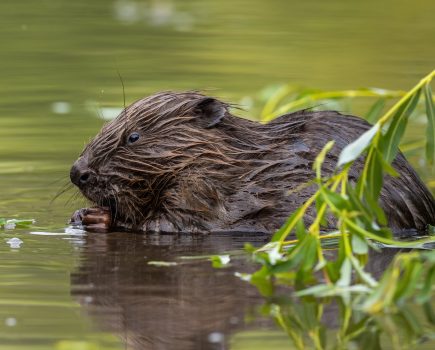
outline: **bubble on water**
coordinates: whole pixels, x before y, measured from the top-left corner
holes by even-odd
[[[81,229],[70,227],[68,227],[64,230],[66,234],[73,235],[82,235],[86,233],[86,231]]]
[[[182,32],[191,32],[194,26],[194,19],[192,15],[186,12],[180,12],[175,15],[173,19],[173,23],[175,30]]]
[[[126,0],[119,0],[114,2],[114,15],[116,19],[127,24],[135,23],[140,20],[140,7],[138,3],[134,1]]]
[[[6,222],[6,225],[5,223],[4,228],[8,230],[12,230],[16,228],[16,223],[12,222]]]
[[[71,109],[71,107],[70,103],[66,102],[58,101],[60,102],[56,102],[52,103],[51,108],[53,113],[58,114],[66,114],[70,113]]]
[[[239,323],[239,318],[236,316],[232,316],[234,317],[231,317],[229,321],[231,323],[229,324],[236,325]]]
[[[151,25],[158,26],[165,25],[171,22],[174,15],[174,8],[172,3],[168,1],[160,1],[162,2],[157,2],[152,5],[149,12],[149,21]]]
[[[17,325],[17,320],[13,317],[9,317],[5,319],[5,325],[9,327],[13,327]]]
[[[225,337],[223,333],[219,332],[213,332],[208,335],[208,341],[211,343],[222,343],[224,341],[224,337]]]
[[[20,247],[23,242],[20,238],[15,237],[6,241],[7,245],[8,243],[10,247],[16,249],[20,248]]]
[[[123,110],[122,108],[112,107],[103,107],[99,109],[100,112],[99,117],[104,120],[112,120],[116,118],[122,111]]]

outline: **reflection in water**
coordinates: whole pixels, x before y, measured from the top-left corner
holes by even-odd
[[[231,333],[246,328],[244,317],[252,309],[263,302],[256,290],[234,276],[234,272],[248,269],[243,259],[233,260],[233,266],[223,269],[213,269],[209,261],[176,259],[186,256],[211,254],[241,248],[242,243],[248,237],[233,238],[229,236],[179,237],[156,235],[149,236],[124,233],[114,233],[109,235],[89,234],[84,247],[82,261],[78,270],[72,277],[72,293],[105,331],[113,332],[121,337],[129,349],[221,349],[226,348]],[[148,265],[148,261],[170,261],[175,259],[179,265],[165,267]],[[259,326],[259,320],[248,327]]]
[[[111,332],[119,336],[129,349],[226,349],[232,336],[236,333],[248,329],[271,328],[273,321],[261,318],[246,324],[247,315],[258,316],[257,309],[267,301],[260,296],[254,288],[234,276],[235,271],[247,272],[255,267],[241,255],[232,258],[231,266],[224,269],[214,269],[206,258],[200,259],[186,259],[186,257],[209,255],[232,251],[240,252],[244,241],[250,240],[252,244],[264,242],[264,237],[234,237],[222,235],[199,236],[140,235],[125,233],[114,233],[107,235],[89,234],[83,246],[81,262],[77,272],[72,275],[72,293],[102,330]],[[393,258],[396,251],[391,249],[373,255],[369,261],[368,270],[376,276],[380,275]],[[337,328],[339,320],[337,304],[325,304],[323,323],[329,328]],[[175,261],[177,265],[159,266],[147,264],[151,261]],[[276,296],[271,299],[274,303],[283,298]]]

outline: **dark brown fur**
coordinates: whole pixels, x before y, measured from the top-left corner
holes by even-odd
[[[284,115],[265,125],[233,116],[229,111],[229,105],[197,93],[182,93],[164,92],[139,100],[127,108],[114,120],[106,125],[85,149],[71,170],[71,179],[78,185],[85,196],[99,206],[110,206],[114,225],[132,229],[175,232],[232,231],[249,231],[272,232],[281,226],[287,217],[314,193],[315,186],[300,187],[313,178],[312,162],[328,140],[335,140],[335,145],[323,164],[323,170],[326,175],[334,170],[340,150],[369,128],[369,124],[361,119],[331,111],[316,112],[304,111]],[[381,195],[381,204],[393,229],[413,229],[424,230],[427,224],[435,223],[435,206],[433,197],[400,153],[393,164],[400,174],[398,178],[386,177]],[[357,164],[351,172],[351,178],[357,179],[362,164]],[[134,131],[141,136],[136,142],[129,144],[128,139]],[[304,219],[311,223],[315,214],[312,208]],[[83,184],[78,179],[86,173]]]

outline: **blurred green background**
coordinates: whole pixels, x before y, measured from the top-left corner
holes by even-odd
[[[287,83],[331,90],[364,87],[377,87],[406,90],[434,68],[435,59],[435,2],[431,0],[408,1],[400,0],[367,1],[207,0],[116,0],[75,0],[21,0],[16,2],[0,1],[0,217],[35,218],[37,222],[34,231],[62,232],[72,211],[86,204],[80,200],[71,200],[72,190],[52,203],[55,194],[68,182],[69,168],[83,146],[104,122],[99,116],[112,113],[123,106],[123,92],[118,73],[123,77],[127,104],[145,95],[161,90],[199,89],[246,107],[243,115],[255,118],[258,111],[250,109],[251,103],[267,85]],[[109,334],[101,335],[70,295],[70,274],[81,261],[80,243],[62,236],[33,236],[24,231],[0,231],[0,349],[45,349],[56,344],[58,349],[69,349],[62,339],[91,339],[96,348],[121,347]],[[24,242],[21,249],[10,249],[5,240],[19,236]],[[77,349],[88,349],[88,343],[75,345]],[[413,164],[419,166],[417,156]]]

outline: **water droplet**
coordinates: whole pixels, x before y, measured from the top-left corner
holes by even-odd
[[[208,335],[208,341],[211,343],[221,343],[223,342],[225,337],[223,333],[219,332],[213,332]]]
[[[5,319],[5,325],[9,327],[13,327],[17,325],[17,320],[13,317],[9,317]]]

